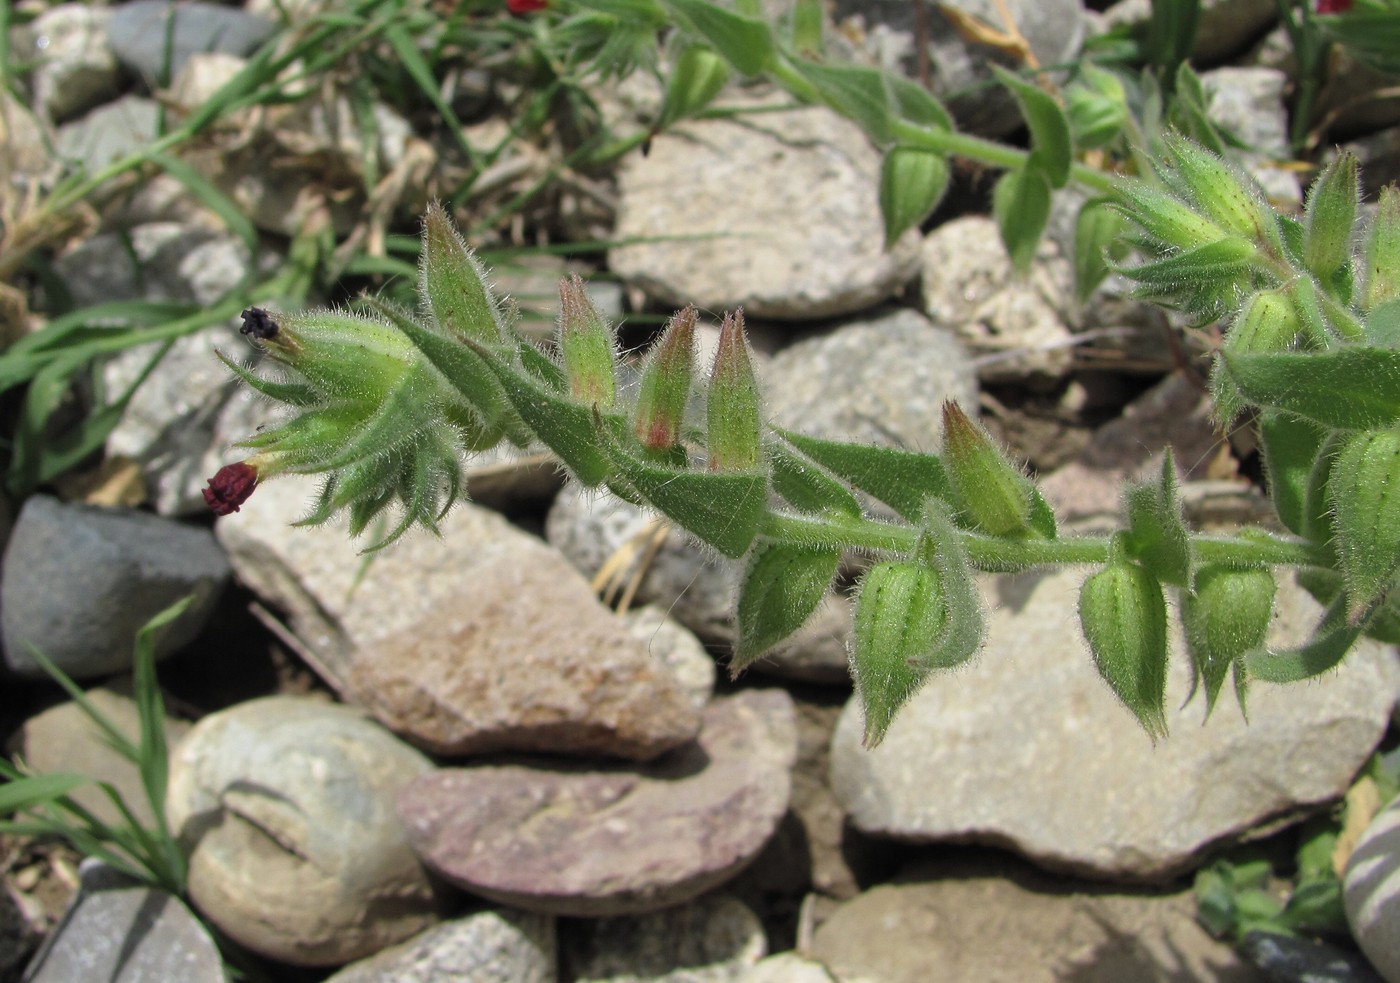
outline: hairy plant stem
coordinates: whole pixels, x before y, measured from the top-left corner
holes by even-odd
[[[770,510],[761,524],[761,535],[793,544],[834,547],[877,553],[910,553],[916,548],[922,531],[917,527],[844,516],[820,517],[798,516]],[[1112,541],[1110,536],[1079,536],[1053,540],[1012,540],[985,536],[970,532],[958,533],[971,565],[986,572],[1016,572],[1054,566],[1103,564],[1108,560]],[[1332,561],[1325,548],[1300,539],[1270,535],[1256,537],[1196,535],[1191,540],[1194,555],[1200,562],[1238,567],[1277,566],[1332,566]]]

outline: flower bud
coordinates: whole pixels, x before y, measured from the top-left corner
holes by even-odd
[[[1034,486],[1023,472],[1006,457],[982,428],[967,417],[956,403],[950,400],[943,403],[944,450],[943,459],[961,512],[977,529],[996,536],[1016,535],[1033,531]]]
[[[663,129],[704,109],[715,97],[729,79],[728,63],[714,50],[700,45],[692,45],[684,50],[677,59],[668,83],[660,116],[655,129]]]
[[[221,468],[208,482],[202,494],[207,506],[219,517],[238,512],[254,491],[260,476],[257,468],[252,461],[241,461]]]
[[[1115,140],[1122,132],[1128,114],[1125,90],[1121,81],[1114,73],[1096,67],[1086,59],[1080,66],[1080,79],[1065,91],[1067,110],[1075,147],[1082,150],[1103,147]]]
[[[1328,482],[1335,523],[1335,533],[1340,565],[1347,581],[1348,614],[1354,624],[1391,586],[1400,565],[1400,453],[1400,428],[1359,432],[1345,438]]]
[[[1364,306],[1368,311],[1385,302],[1400,297],[1400,188],[1389,184],[1380,191],[1366,252],[1366,288]]]
[[[1128,218],[1140,226],[1153,240],[1149,244],[1155,252],[1168,252],[1187,251],[1226,239],[1230,235],[1223,227],[1170,194],[1158,190],[1140,181],[1122,182],[1118,188],[1119,206]]]
[[[560,281],[561,312],[559,316],[559,343],[572,396],[580,403],[597,407],[602,410],[611,409],[616,399],[616,375],[614,338],[610,326],[597,311],[580,277],[576,273]]]
[[[696,308],[688,306],[673,317],[661,337],[648,354],[643,365],[634,421],[634,432],[647,451],[664,452],[678,445],[681,438],[685,412],[691,389],[694,358],[694,331],[697,319]]]
[[[499,304],[491,293],[487,271],[469,248],[440,204],[434,202],[428,206],[424,219],[422,250],[420,256],[420,292],[436,326],[446,335],[469,338],[484,345],[499,345],[503,340],[505,325]]]
[[[1165,601],[1160,583],[1141,567],[1127,561],[1117,552],[1104,570],[1085,580],[1079,596],[1079,618],[1099,673],[1122,702],[1131,711],[1154,742],[1168,733],[1164,707],[1167,655],[1167,625]]]
[[[1220,565],[1210,565],[1198,570],[1194,578],[1194,590],[1182,596],[1182,615],[1188,647],[1197,672],[1204,685],[1208,714],[1213,708],[1224,681],[1236,662],[1247,653],[1264,645],[1272,617],[1276,586],[1272,573],[1266,569],[1236,569]]]
[[[1358,162],[1354,153],[1342,152],[1324,170],[1314,183],[1309,193],[1305,210],[1303,254],[1305,265],[1325,285],[1351,258],[1352,233],[1357,214],[1359,195]]]
[[[879,195],[880,206],[886,232],[885,249],[891,248],[903,233],[917,226],[932,213],[948,187],[950,170],[946,158],[942,155],[922,148],[897,146],[886,153],[883,161]]]
[[[1301,326],[1295,303],[1289,293],[1279,290],[1257,291],[1245,304],[1230,327],[1222,347],[1222,352],[1234,354],[1255,354],[1287,351],[1295,347]],[[1245,409],[1246,401],[1235,383],[1223,358],[1216,358],[1211,371],[1211,392],[1217,418],[1223,425],[1228,425]]]
[[[707,396],[707,449],[710,469],[722,471],[745,470],[756,467],[760,459],[760,398],[749,345],[746,337],[742,309],[726,315],[722,325]]]

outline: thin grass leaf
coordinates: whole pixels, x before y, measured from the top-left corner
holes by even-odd
[[[79,685],[75,682],[41,650],[32,644],[26,643],[28,654],[52,680],[58,684],[100,730],[113,749],[130,761],[139,765],[140,757],[139,749],[91,702]]]
[[[37,775],[8,775],[9,781],[0,786],[0,814],[8,814],[32,808],[37,805],[46,803],[63,796],[92,781],[90,777],[68,773],[53,773]]]

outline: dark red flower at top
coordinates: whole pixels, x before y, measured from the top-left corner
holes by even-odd
[[[1353,6],[1353,0],[1317,0],[1315,11],[1319,14],[1330,14],[1343,13],[1351,10]]]
[[[223,516],[240,511],[241,506],[251,495],[256,487],[258,479],[258,471],[246,462],[239,462],[222,467],[207,483],[208,487],[201,491],[208,507],[217,515]]]
[[[548,0],[507,0],[507,7],[510,12],[517,15],[539,12],[547,8],[549,4]]]

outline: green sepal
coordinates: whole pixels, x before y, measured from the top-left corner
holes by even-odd
[[[792,12],[790,43],[791,48],[800,55],[820,55],[824,48],[824,32],[825,10],[822,0],[796,0]]]
[[[1113,73],[1097,67],[1091,61],[1085,60],[1080,63],[1077,82],[1066,89],[1067,115],[1074,147],[1081,150],[1100,148],[1113,143],[1121,134],[1128,119],[1127,98],[1122,81]]]
[[[1392,592],[1378,605],[1368,613],[1362,624],[1363,631],[1367,636],[1387,644],[1400,644],[1400,592]],[[1299,570],[1296,575],[1296,582],[1325,607],[1329,606],[1345,592],[1345,579],[1339,571],[1318,567],[1307,567]]]
[[[834,548],[798,545],[760,538],[749,554],[739,590],[736,611],[738,637],[729,667],[733,678],[765,652],[799,629],[821,602],[827,591],[839,565],[840,551]]]
[[[637,457],[623,442],[622,433],[630,440],[630,429],[623,423],[620,428],[599,418],[598,432],[612,466],[630,486],[652,506],[703,542],[731,558],[741,558],[752,544],[766,509],[768,490],[766,470],[728,471],[690,470],[674,468]]]
[[[955,402],[948,400],[943,406],[944,451],[943,460],[954,495],[952,501],[971,527],[994,536],[1017,537],[1029,535],[1055,538],[1054,516],[1029,478],[1004,453],[984,430],[965,415]]]
[[[1365,342],[1369,347],[1400,349],[1400,298],[1379,303],[1369,311],[1364,324],[1364,334]]]
[[[318,461],[318,470],[332,470],[362,459],[389,455],[404,448],[413,455],[425,432],[437,424],[437,410],[433,402],[436,380],[428,377],[429,368],[416,365],[356,427],[332,454],[321,457]]]
[[[1166,450],[1159,479],[1130,487],[1125,494],[1128,528],[1123,535],[1122,545],[1128,555],[1135,559],[1160,582],[1186,588],[1191,579],[1190,535],[1185,523],[1177,491],[1174,458],[1170,447]]]
[[[1166,669],[1168,656],[1166,607],[1161,584],[1148,571],[1126,559],[1116,548],[1106,568],[1086,580],[1081,588],[1078,607],[1081,625],[1100,675],[1153,741],[1166,736],[1165,697]]]
[[[476,412],[484,431],[472,449],[479,450],[494,445],[495,441],[483,445],[479,441],[488,439],[491,432],[507,434],[517,446],[525,446],[531,438],[503,389],[498,378],[478,352],[467,346],[424,327],[398,309],[367,297],[366,301],[377,312],[391,320],[423,357]]]
[[[549,388],[532,374],[505,363],[484,347],[467,342],[494,373],[518,414],[535,436],[554,453],[584,487],[594,487],[608,478],[613,469],[609,456],[598,445],[593,409],[576,403],[566,396]],[[522,352],[534,347],[527,342],[521,342]]]
[[[939,669],[950,669],[962,665],[974,656],[985,638],[986,622],[984,607],[963,542],[962,535],[955,526],[948,503],[930,496],[926,501],[921,527],[924,534],[920,544],[920,555],[942,578],[946,620],[943,630],[922,658],[927,664]]]
[[[1253,242],[1265,243],[1274,248],[1283,247],[1278,216],[1252,178],[1222,157],[1212,153],[1193,141],[1176,136],[1168,139],[1166,147],[1174,169],[1163,174],[1165,180],[1227,231]]]
[[[933,211],[947,190],[950,172],[947,160],[943,155],[916,147],[896,146],[888,151],[884,157],[879,192],[879,202],[885,230],[885,248],[889,249],[907,231],[920,225]]]
[[[818,63],[806,60],[793,61],[794,67],[813,87],[822,100],[833,109],[857,123],[876,144],[888,144],[892,138],[891,97],[881,71],[854,65]]]
[[[1292,683],[1315,677],[1332,669],[1340,663],[1362,632],[1361,626],[1348,622],[1346,598],[1344,594],[1338,596],[1327,609],[1309,641],[1300,647],[1282,650],[1256,650],[1245,657],[1245,666],[1250,677],[1272,683]]]
[[[416,353],[406,337],[388,322],[348,312],[321,310],[279,315],[280,329],[275,336],[262,342],[270,358],[289,366],[327,399],[373,403],[383,398],[416,359]]]
[[[744,76],[755,76],[767,71],[772,65],[776,56],[776,47],[769,24],[760,17],[745,16],[704,0],[664,0],[664,4],[677,14],[682,22],[688,24],[695,33],[703,37]]]
[[[292,382],[280,382],[260,377],[247,368],[235,362],[219,351],[215,351],[216,355],[242,382],[261,394],[276,401],[298,407],[307,408],[321,404],[325,400],[316,390],[304,383]]]
[[[918,522],[924,514],[925,499],[930,496],[951,502],[953,492],[942,461],[936,456],[891,448],[827,440],[778,429],[778,435],[807,456],[863,492],[888,505],[907,520]]]
[[[809,514],[832,514],[858,517],[862,514],[859,502],[847,486],[829,473],[825,468],[796,450],[786,441],[780,438],[768,441],[767,459],[771,469],[773,490],[795,508]]]
[[[1048,221],[1052,199],[1050,183],[1044,173],[1038,169],[1024,167],[1008,171],[998,180],[993,190],[992,211],[1003,242],[1014,267],[1022,274],[1029,269]]]
[[[883,739],[896,712],[916,693],[933,669],[919,659],[928,641],[941,631],[946,620],[941,581],[935,571],[923,565],[907,561],[886,561],[872,566],[860,583],[854,612],[852,668],[863,710],[865,748],[875,748]]]
[[[1308,488],[1326,435],[1325,431],[1310,421],[1276,410],[1268,410],[1260,414],[1258,428],[1264,468],[1271,500],[1282,523],[1289,531],[1302,536],[1309,536]]]
[[[1139,284],[1141,296],[1171,299],[1190,312],[1213,312],[1232,305],[1240,289],[1246,286],[1252,275],[1257,255],[1256,246],[1241,238],[1230,237],[1170,255],[1166,258],[1134,266],[1115,266],[1114,270]]]
[[[1392,585],[1400,565],[1400,459],[1400,430],[1392,428],[1351,434],[1342,445],[1329,479],[1329,493],[1334,521],[1333,528],[1340,566],[1346,578],[1350,616],[1357,621]]]
[[[1208,716],[1213,710],[1223,682],[1244,655],[1264,646],[1272,617],[1276,586],[1272,573],[1266,569],[1238,569],[1212,564],[1196,571],[1192,591],[1182,594],[1182,616],[1187,644],[1198,677],[1203,681]]]
[[[994,64],[992,68],[997,79],[1015,98],[1027,123],[1031,138],[1031,152],[1027,167],[1042,173],[1052,188],[1062,188],[1068,183],[1073,157],[1073,144],[1069,119],[1052,96],[1037,86]]]
[[[1362,306],[1368,311],[1387,301],[1400,299],[1400,188],[1389,184],[1380,191],[1365,250],[1366,283]]]
[[[1223,354],[1233,380],[1249,403],[1287,411],[1330,428],[1361,430],[1391,425],[1400,420],[1400,350],[1353,347],[1344,347],[1322,352],[1236,355],[1228,352]]]
[[[1097,198],[1086,201],[1079,211],[1076,220],[1073,256],[1076,299],[1081,304],[1085,303],[1093,292],[1111,271],[1110,261],[1119,262],[1126,256],[1127,247],[1121,238],[1127,222],[1120,210],[1114,207],[1109,199]]]
[[[1143,229],[1151,239],[1149,251],[1159,253],[1185,252],[1219,242],[1229,236],[1225,229],[1178,198],[1141,179],[1121,181],[1116,190],[1115,204],[1127,218]]]

